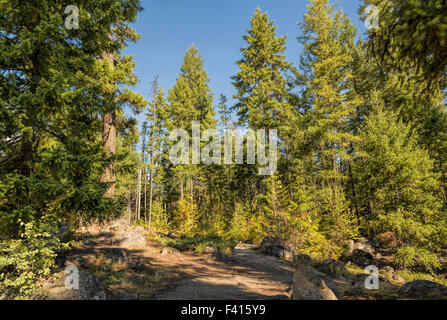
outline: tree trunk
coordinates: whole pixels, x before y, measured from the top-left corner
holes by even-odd
[[[138,180],[137,187],[136,204],[136,208],[135,212],[136,220],[138,221],[140,217],[141,205],[141,171],[139,167],[138,169]]]
[[[108,157],[114,156],[116,153],[116,141],[117,137],[116,126],[116,115],[114,110],[107,113],[103,115],[103,135],[102,139],[103,147],[106,152]],[[109,183],[111,184],[105,194],[105,197],[114,197],[115,193],[115,163],[113,162],[106,167],[101,175],[100,181],[105,183]],[[113,55],[105,52],[102,52],[102,58],[108,61],[113,68],[114,63],[113,59]]]

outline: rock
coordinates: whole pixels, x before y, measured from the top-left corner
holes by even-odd
[[[410,282],[405,283],[401,288],[400,291],[402,295],[414,297],[419,298],[442,298],[447,299],[447,287],[432,281],[426,280],[422,280],[418,279]]]
[[[347,251],[349,255],[353,253],[354,249],[354,240],[350,239],[345,242],[345,245],[347,249]]]
[[[395,232],[387,231],[389,232],[385,232],[378,235],[378,239],[379,239],[381,245],[385,247],[392,247],[396,246],[397,242],[396,235],[393,233]]]
[[[284,259],[288,261],[294,261],[294,254],[293,250],[292,250],[283,244],[280,240],[271,238],[272,237],[265,237],[262,241],[260,247],[267,253],[280,258]]]
[[[383,268],[383,270],[388,276],[389,279],[394,282],[399,284],[403,284],[406,282],[405,279],[398,275],[395,271],[391,266],[387,266]]]
[[[47,293],[47,299],[52,300],[107,300],[103,285],[99,279],[95,276],[87,272],[79,271],[79,289],[68,289],[65,284],[66,275],[64,271],[57,275],[57,279],[55,281],[44,283],[43,288]]]
[[[162,256],[169,255],[180,255],[180,251],[174,248],[170,247],[163,247],[161,250],[161,254]]]
[[[343,262],[331,259],[326,259],[320,266],[319,270],[329,275],[336,277],[344,277],[349,276],[349,273],[345,266]]]
[[[368,239],[367,239],[363,237],[359,239],[358,240],[358,241],[354,243],[353,250],[353,254],[355,250],[363,251],[369,253],[370,253],[371,256],[374,256],[375,253],[373,247]]]
[[[279,239],[275,239],[270,237],[265,237],[262,241],[260,245],[260,247],[266,247],[264,248],[277,246],[279,247],[283,246],[283,244]]]
[[[212,246],[209,245],[205,247],[202,253],[205,254],[218,254],[220,250],[219,249],[219,248]]]
[[[144,247],[148,244],[144,235],[144,229],[135,227],[131,229],[126,231],[121,232],[119,235],[120,246],[124,248],[140,248]]]
[[[367,251],[361,250],[356,248],[349,259],[356,264],[360,266],[366,267],[366,266],[374,264],[374,256],[370,253]]]
[[[291,300],[339,300],[334,293],[327,285],[322,274],[308,265],[299,265],[293,276],[292,293]]]

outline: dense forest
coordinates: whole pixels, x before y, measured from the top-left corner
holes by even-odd
[[[184,238],[212,238],[225,242],[259,243],[267,237],[285,244],[297,254],[306,254],[315,259],[340,258],[347,252],[349,241],[364,237],[373,240],[387,235],[392,237],[392,264],[397,268],[437,275],[443,268],[447,247],[447,113],[445,96],[447,84],[447,5],[445,0],[362,0],[358,12],[367,23],[372,21],[366,6],[374,5],[378,10],[377,26],[371,27],[363,39],[345,13],[327,0],[310,0],[302,23],[298,23],[295,36],[304,49],[299,61],[288,61],[285,53],[287,37],[276,33],[276,21],[259,8],[252,15],[249,30],[241,31],[245,44],[235,62],[239,70],[231,79],[235,94],[232,98],[212,91],[199,48],[193,45],[187,49],[175,85],[164,89],[155,76],[148,99],[131,89],[138,83],[135,60],[123,53],[129,42],[137,42],[139,36],[132,26],[142,8],[139,0],[78,0],[80,28],[64,28],[66,1],[43,0],[37,1],[6,0],[0,3],[0,290],[7,290],[11,296],[27,297],[36,290],[36,280],[52,273],[58,253],[73,243],[53,236],[64,221],[73,232],[83,225],[108,222],[122,215],[131,223],[143,226],[151,237],[172,231]],[[244,130],[276,130],[277,137],[268,136],[263,143],[277,143],[277,169],[270,175],[259,175],[260,163],[224,163],[222,154],[212,154],[223,159],[219,164],[193,163],[175,165],[169,158],[175,141],[169,135],[175,130],[182,129],[192,133],[194,120],[200,122],[200,130],[215,129],[219,132],[218,143],[223,151],[225,131],[240,128],[245,156],[248,148]],[[147,116],[139,131],[137,121],[126,110]],[[201,148],[213,137],[202,136]]]

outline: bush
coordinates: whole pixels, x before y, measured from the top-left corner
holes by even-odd
[[[263,231],[263,219],[262,215],[255,215],[251,214],[248,208],[242,204],[236,202],[236,204],[232,219],[231,219],[228,233],[229,237],[240,241],[247,242],[251,242],[255,243],[260,242],[265,235]]]
[[[394,255],[393,260],[396,266],[406,269],[407,268],[417,268],[425,270],[432,273],[433,272],[441,267],[441,263],[435,254],[426,249],[417,247],[408,246],[406,247],[402,247],[397,249]]]
[[[25,231],[20,235],[20,239],[5,240],[0,242],[0,280],[2,283],[0,290],[4,292],[8,298],[23,299],[28,298],[38,291],[38,280],[50,275],[55,266],[56,251],[69,249],[70,244],[62,244],[57,237],[51,236],[58,229],[53,224],[45,224],[37,225],[31,222],[26,223],[20,222]]]
[[[156,201],[154,201],[152,206],[151,223],[151,227],[161,232],[165,232],[169,229],[169,225],[168,218],[165,211],[164,211],[161,203]]]

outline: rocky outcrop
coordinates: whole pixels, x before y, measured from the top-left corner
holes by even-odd
[[[120,233],[119,233],[118,237],[120,241],[120,246],[124,248],[142,248],[144,247],[148,244],[144,235],[144,231],[145,230],[140,227],[134,227],[126,230]]]
[[[408,282],[401,287],[400,292],[403,295],[408,297],[433,299],[436,298],[447,299],[447,287],[437,283],[427,280],[413,280],[415,281]]]
[[[87,272],[80,271],[79,274],[79,289],[68,289],[65,283],[66,279],[65,271],[56,275],[56,279],[45,283],[42,287],[46,293],[46,298],[49,300],[107,300],[104,288],[100,280],[95,276]]]
[[[301,264],[297,268],[293,277],[292,292],[291,296],[292,300],[339,300],[335,294],[328,286],[324,278],[324,275],[310,266],[309,265]]]

